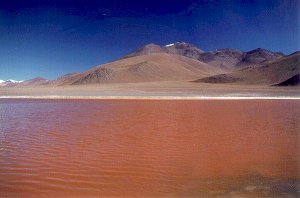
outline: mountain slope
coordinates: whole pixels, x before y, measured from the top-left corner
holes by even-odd
[[[138,56],[130,57],[113,62],[108,64],[102,65],[95,67],[80,75],[70,79],[69,83],[75,85],[85,84],[108,83],[125,83],[142,82],[165,81],[174,81],[189,80],[193,79],[197,77],[203,77],[212,75],[221,72],[216,68],[196,60],[185,57],[172,54],[164,53],[153,53],[155,54],[142,55]]]
[[[133,57],[136,56],[153,54],[158,53],[166,53],[180,55],[184,56],[198,60],[201,54],[205,52],[203,51],[192,44],[187,43],[183,42],[177,42],[175,43],[169,44],[164,46],[160,46],[155,44],[150,44],[143,46],[145,47],[140,48],[132,53],[124,57],[125,58]]]
[[[164,48],[158,45],[151,43],[152,44],[148,44],[139,49],[128,55],[122,58],[122,59],[127,58],[138,56],[145,55],[160,53],[166,53],[168,52],[167,49]]]
[[[242,60],[237,64],[239,65],[243,65],[260,64],[269,61],[273,61],[278,59],[284,56],[284,54],[277,52],[273,52],[262,48],[259,48],[252,50],[245,53]]]
[[[239,69],[239,68],[251,66],[264,64],[266,62],[270,61],[274,61],[284,56],[282,53],[274,52],[265,49],[259,48],[257,48],[257,49],[246,52],[241,51],[236,49],[221,49],[211,52],[206,52],[200,55],[199,60],[209,64],[223,68],[232,69]]]
[[[234,79],[232,83],[253,84],[262,84],[271,85],[280,83],[285,81],[300,73],[300,52],[298,52],[285,57],[284,57],[272,62],[267,62],[261,66],[257,66],[249,67],[227,74],[221,76],[217,75],[209,77],[196,80],[196,82],[217,83],[224,83],[228,82],[228,79]]]
[[[59,77],[56,80],[52,81],[53,86],[54,85],[67,85],[73,82],[75,80],[73,79],[80,78],[81,74],[82,73],[76,72],[72,72],[74,73],[69,73]]]
[[[43,85],[47,85],[51,83],[51,81],[41,77],[39,77],[29,80],[27,80],[19,84],[18,86],[34,86]]]
[[[225,69],[231,69],[235,68],[235,66],[241,62],[243,58],[245,53],[239,50],[233,49],[221,49],[211,52],[206,52],[202,54],[201,55],[199,58],[200,61]]]
[[[195,46],[191,44],[183,42],[175,42],[177,43],[167,45],[162,48],[166,49],[168,53],[180,55],[184,56],[198,60],[204,52],[205,51],[203,51]]]
[[[124,58],[160,53],[166,53],[179,55],[194,59],[220,68],[224,70],[226,69],[230,71],[241,68],[256,65],[261,65],[267,62],[274,61],[284,56],[282,53],[274,52],[262,48],[258,48],[247,52],[240,51],[242,50],[224,48],[226,49],[219,49],[215,51],[204,52],[204,51],[191,44],[183,42],[177,42],[165,46],[161,46],[154,44],[149,44],[126,56]]]

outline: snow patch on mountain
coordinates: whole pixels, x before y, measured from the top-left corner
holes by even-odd
[[[175,45],[176,44],[173,43],[165,45],[165,47],[170,47]]]
[[[11,83],[20,83],[24,81],[19,81],[11,79],[8,80],[4,82]]]
[[[7,80],[0,80],[0,86],[5,86],[14,84],[18,84],[23,82],[25,81],[12,80],[14,79],[11,79]]]

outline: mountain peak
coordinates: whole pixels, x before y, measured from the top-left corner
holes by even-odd
[[[24,81],[19,81],[11,79],[7,80],[0,80],[0,84],[1,88],[3,86],[13,86],[23,82]]]
[[[196,47],[195,45],[183,42],[175,42],[177,43],[172,43],[164,46],[164,47],[168,52],[169,53],[176,54],[184,56],[195,59],[199,59],[200,55],[205,52],[204,51]]]
[[[154,43],[151,43],[147,44],[143,47],[141,48],[150,47],[160,47],[160,46]]]
[[[255,49],[254,49],[250,51],[246,52],[249,53],[274,53],[266,49],[262,48],[257,48]]]
[[[57,80],[61,80],[74,76],[81,74],[78,72],[73,72],[71,73],[70,73],[57,77]]]
[[[48,80],[42,77],[37,77],[30,80]]]
[[[195,45],[181,41],[179,41],[177,42],[165,45],[164,47],[168,47],[166,48],[171,47],[179,48],[182,47],[193,47],[197,48]]]
[[[20,83],[24,81],[19,81],[11,79],[9,79],[3,82],[8,83]]]
[[[276,52],[273,52],[269,50],[262,48],[256,48],[256,49],[246,52],[246,54],[243,60],[243,62],[250,63],[256,63],[254,64],[261,63],[266,61],[270,61],[275,60],[283,56],[284,56],[284,54]]]
[[[136,56],[147,55],[157,53],[167,53],[167,50],[156,44],[152,43],[146,45],[141,48],[140,48],[134,52],[124,57],[125,58],[133,57]]]
[[[153,43],[149,43],[151,44],[148,44],[137,50],[140,51],[146,51],[144,50],[151,51],[161,51],[163,48],[159,45]]]

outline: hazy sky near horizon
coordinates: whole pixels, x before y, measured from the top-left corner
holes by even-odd
[[[221,48],[235,48],[247,51],[260,47],[275,51],[280,51],[288,54],[300,49],[300,0],[294,0],[158,0],[141,0],[137,1],[105,0],[100,1],[80,0],[67,1],[63,0],[0,0],[0,79],[10,79],[21,80],[34,78],[39,76],[52,79],[64,74],[77,71],[84,71],[94,66],[111,61],[123,56],[148,43],[153,43],[164,45],[178,41],[183,41],[195,44],[202,50],[209,51]]]

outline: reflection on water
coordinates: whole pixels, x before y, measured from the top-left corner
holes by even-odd
[[[18,100],[0,100],[0,197],[48,196],[53,197],[75,196],[82,197],[91,196],[104,197],[216,197],[299,197],[299,132],[300,115],[299,110],[300,100],[284,100],[202,101],[90,100]]]

